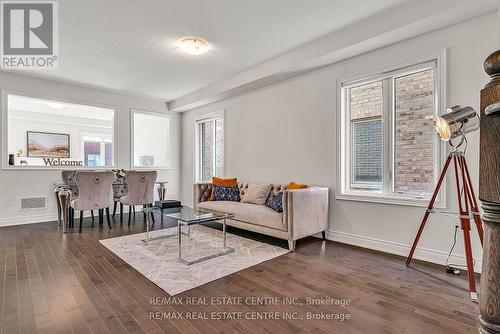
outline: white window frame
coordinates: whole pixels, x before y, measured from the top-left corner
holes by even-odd
[[[201,164],[202,160],[201,156],[202,152],[201,148],[202,146],[201,141],[202,139],[200,134],[201,128],[201,124],[211,121],[222,119],[224,124],[223,134],[224,138],[224,143],[223,147],[224,155],[224,160],[223,164],[224,174],[226,171],[226,162],[227,158],[226,143],[226,139],[227,127],[225,115],[225,110],[221,110],[216,112],[208,113],[196,118],[195,123],[195,158],[194,179],[196,183],[205,182],[211,182],[211,180],[202,180],[201,174],[202,172]],[[214,155],[215,155],[216,151],[214,148]],[[215,156],[214,156],[214,162],[216,158]],[[214,130],[215,132],[215,125]],[[224,175],[221,176],[224,177]]]
[[[85,170],[89,169],[94,170],[104,170],[116,168],[116,160],[118,149],[118,120],[117,113],[118,109],[116,106],[101,104],[79,100],[75,100],[56,96],[34,94],[28,92],[11,90],[7,89],[2,89],[2,110],[1,117],[2,123],[1,125],[2,133],[1,137],[2,141],[1,149],[2,153],[2,170],[81,170]],[[104,108],[109,109],[113,111],[112,131],[112,140],[113,148],[112,153],[113,165],[106,167],[64,166],[51,167],[47,166],[12,166],[8,165],[8,131],[9,127],[8,122],[8,95],[15,95],[33,98],[49,100],[56,102],[78,104],[86,106]],[[72,139],[70,137],[70,145],[74,144]]]
[[[344,78],[337,81],[337,87],[339,106],[339,111],[337,119],[338,148],[337,153],[337,183],[336,198],[342,200],[348,200],[427,207],[430,198],[409,194],[399,194],[394,192],[393,172],[394,162],[395,121],[393,100],[394,92],[393,82],[394,78],[422,71],[431,67],[435,64],[434,82],[435,100],[435,116],[442,114],[445,109],[446,93],[445,85],[446,71],[446,53],[444,49],[441,53],[423,58],[416,59],[352,78]],[[376,81],[383,81],[383,100],[388,102],[383,104],[382,118],[383,126],[383,146],[391,149],[383,149],[382,186],[382,192],[350,189],[351,177],[351,133],[349,104],[347,100],[347,88]],[[436,184],[443,166],[446,154],[445,146],[436,135],[434,139],[435,143],[434,160],[434,184]],[[446,179],[437,198],[435,207],[442,208],[446,207]]]
[[[173,140],[172,131],[173,115],[169,113],[165,113],[131,108],[130,111],[130,125],[131,123],[130,132],[130,145],[131,149],[130,154],[130,165],[133,169],[142,170],[147,170],[151,169],[158,170],[168,170],[172,169],[172,138]],[[136,113],[153,115],[155,116],[169,118],[168,143],[168,158],[167,165],[139,166],[135,165],[135,159],[134,136],[135,131],[134,116]]]

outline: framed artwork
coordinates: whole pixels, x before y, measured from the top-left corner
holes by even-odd
[[[70,143],[69,134],[49,133],[45,132],[27,131],[27,157],[54,158],[70,158]]]

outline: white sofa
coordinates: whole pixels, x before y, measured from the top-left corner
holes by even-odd
[[[329,198],[328,187],[312,187],[304,189],[287,190],[285,185],[273,185],[268,196],[268,201],[278,193],[283,190],[283,213],[278,212],[264,205],[246,203],[230,201],[215,201],[211,200],[214,187],[211,183],[196,183],[193,192],[194,198],[193,202],[195,208],[202,208],[233,213],[235,218],[227,221],[228,225],[287,240],[291,251],[295,250],[296,240],[321,232],[324,238],[328,226]],[[241,198],[244,195],[249,183],[238,183]]]

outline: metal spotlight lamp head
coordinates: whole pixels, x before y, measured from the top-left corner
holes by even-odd
[[[450,142],[453,147],[458,147],[465,141],[464,136],[465,134],[479,129],[479,117],[476,111],[470,106],[463,107],[463,108],[458,105],[447,109],[447,113],[436,118],[434,122],[435,129],[441,140]],[[463,137],[458,145],[454,145],[451,140],[459,136]]]

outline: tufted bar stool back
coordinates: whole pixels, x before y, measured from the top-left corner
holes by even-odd
[[[113,197],[114,201],[112,217],[114,218],[117,210],[117,205],[120,204],[120,220],[123,221],[123,203],[120,202],[120,198],[124,196],[128,193],[128,186],[125,180],[125,175],[126,171],[122,169],[112,170],[114,174],[115,180],[115,184],[113,184]]]
[[[79,229],[81,234],[83,215],[83,211],[98,209],[99,211],[99,223],[102,224],[103,218],[103,210],[106,209],[108,226],[111,228],[109,214],[109,207],[113,205],[113,194],[112,185],[114,180],[114,176],[112,172],[96,172],[80,171],[75,174],[75,180],[79,190],[79,197],[71,202],[71,207],[75,210],[80,210],[80,225]]]
[[[73,170],[66,170],[61,172],[61,176],[64,184],[69,186],[72,193],[72,197],[74,198],[78,197],[78,188],[76,184],[75,177],[77,171]]]
[[[124,196],[120,198],[120,202],[129,206],[129,219],[128,223],[130,224],[132,207],[136,205],[151,206],[154,201],[154,187],[157,177],[157,171],[125,171],[125,181],[128,186],[128,193]],[[151,211],[152,219],[154,223],[154,216]]]

